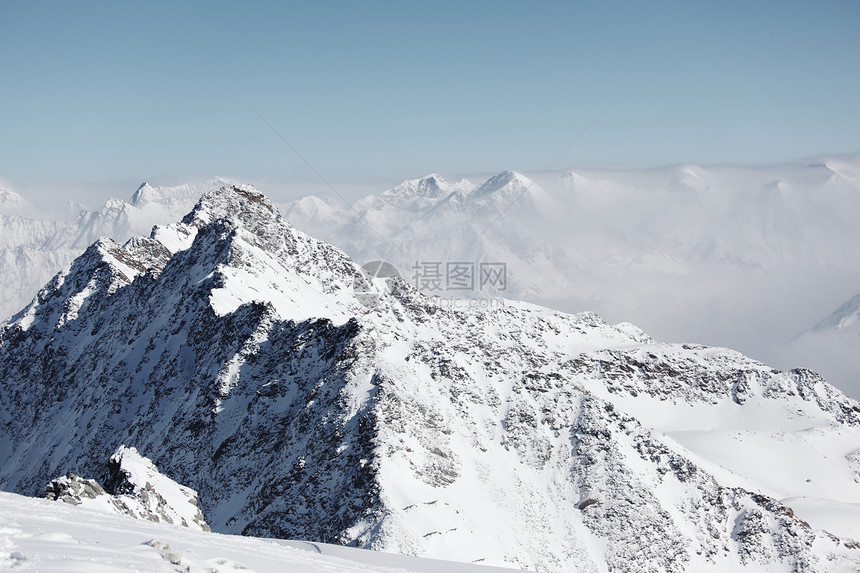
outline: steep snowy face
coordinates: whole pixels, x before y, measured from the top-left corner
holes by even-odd
[[[550,571],[715,570],[820,571],[860,564],[847,515],[858,502],[860,406],[808,371],[778,372],[729,350],[657,343],[631,324],[608,325],[592,313],[570,315],[507,300],[492,308],[452,308],[420,294],[399,278],[370,278],[341,251],[292,229],[265,197],[246,185],[206,193],[182,222],[155,228],[149,239],[95,243],[0,332],[0,391],[0,487],[34,495],[56,474],[98,475],[103,460],[122,444],[133,444],[172,479],[199,492],[199,504],[215,531],[343,543],[381,550]],[[752,460],[763,454],[786,474],[774,480]],[[825,505],[833,518],[824,526],[804,519]],[[800,454],[805,466],[827,468],[814,475],[790,464]]]

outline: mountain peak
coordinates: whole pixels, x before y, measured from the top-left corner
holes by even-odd
[[[280,218],[279,212],[272,202],[251,185],[232,185],[205,192],[190,213],[183,218],[183,223],[201,227],[216,219],[223,218],[231,219],[236,218],[245,223],[265,219]]]
[[[493,176],[478,187],[472,194],[475,197],[482,197],[494,194],[504,189],[511,189],[517,191],[528,189],[534,185],[533,181],[521,174],[517,172],[509,170],[505,170]]]
[[[434,197],[439,197],[447,194],[447,191],[450,186],[443,178],[434,173],[424,177],[419,180],[417,190],[419,195]]]
[[[44,312],[30,317],[38,327],[26,329],[15,324],[0,328],[0,402],[0,487],[30,492],[68,468],[98,476],[105,453],[129,442],[154,456],[151,464],[132,450],[119,450],[131,476],[154,485],[155,466],[200,495],[201,506],[216,531],[330,542],[550,571],[590,570],[736,570],[751,560],[770,570],[800,570],[808,563],[844,566],[832,557],[833,547],[853,547],[813,530],[778,499],[852,495],[859,453],[844,454],[860,423],[860,406],[808,371],[779,372],[729,350],[656,343],[631,325],[609,326],[593,314],[569,315],[514,301],[488,307],[435,303],[399,279],[365,272],[343,253],[292,228],[254,187],[235,185],[207,192],[183,221],[168,227],[192,242],[185,251],[174,250],[161,271],[123,279],[114,272],[136,253],[166,258],[157,236],[121,247],[106,241],[97,244],[39,296]],[[505,201],[532,183],[515,172],[504,172],[492,186]],[[748,464],[767,449],[769,468]]]
[[[18,194],[10,190],[0,186],[0,212],[5,213],[12,211],[18,211],[26,206],[26,201]]]
[[[129,202],[135,206],[139,206],[148,202],[155,189],[146,181],[142,182],[132,196]]]
[[[416,197],[429,198],[441,198],[447,196],[451,190],[451,185],[440,176],[433,173],[418,179],[410,179],[387,191],[381,194],[387,198],[412,198]]]
[[[836,309],[831,315],[817,323],[813,329],[815,331],[823,331],[840,330],[854,323],[860,322],[860,294],[857,294]]]

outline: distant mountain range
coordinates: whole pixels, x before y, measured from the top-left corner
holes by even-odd
[[[425,264],[460,263],[504,263],[506,270],[505,289],[446,290],[444,283],[431,294],[446,297],[506,297],[531,301],[571,312],[591,310],[615,320],[630,320],[665,338],[731,346],[786,368],[795,364],[783,347],[860,288],[860,251],[849,246],[860,244],[856,213],[860,212],[860,154],[826,158],[803,165],[704,168],[690,165],[643,170],[566,170],[542,174],[537,182],[512,171],[503,171],[477,186],[465,180],[453,184],[434,174],[349,204],[310,196],[281,206],[287,218],[297,227],[341,247],[357,261],[385,260],[395,265],[406,279],[418,287]],[[853,351],[842,356],[805,354],[804,365],[825,368],[835,360],[858,363]],[[836,374],[833,381],[855,393],[851,380]]]

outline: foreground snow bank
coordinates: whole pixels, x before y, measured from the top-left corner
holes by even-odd
[[[123,572],[130,570],[208,572],[241,571],[245,573],[276,571],[301,571],[305,573],[410,571],[425,573],[488,573],[510,571],[498,568],[422,559],[335,546],[216,534],[169,524],[137,520],[92,509],[0,492],[0,569],[12,569],[16,571]]]

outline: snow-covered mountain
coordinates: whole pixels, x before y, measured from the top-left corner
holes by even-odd
[[[388,191],[362,199],[349,207],[327,202],[323,217],[317,217],[306,206],[312,200],[316,205],[324,200],[315,197],[301,199],[282,207],[285,217],[300,229],[308,230],[343,249],[358,261],[386,260],[394,264],[407,279],[416,263],[479,262],[504,262],[507,266],[508,284],[504,291],[491,287],[471,295],[503,294],[515,298],[563,289],[564,272],[558,268],[557,251],[542,232],[535,233],[529,225],[536,224],[552,205],[550,198],[526,176],[505,170],[476,187],[466,180],[451,185],[436,174],[408,181]],[[508,221],[498,221],[499,214],[513,210],[521,224],[510,225]],[[441,291],[427,294],[446,295]]]
[[[18,194],[4,187],[0,186],[0,213],[5,213],[14,214],[26,208],[26,201]]]
[[[851,331],[855,336],[860,335],[860,294],[854,296],[839,307],[832,314],[815,325],[813,330],[819,332],[841,331],[846,332]]]
[[[213,531],[330,542],[415,555],[550,571],[699,570],[794,571],[855,570],[860,564],[857,506],[860,498],[860,405],[808,370],[780,372],[728,349],[658,343],[631,324],[608,325],[593,313],[566,314],[506,300],[488,309],[441,306],[396,277],[371,277],[342,252],[291,227],[267,199],[248,186],[235,186],[206,194],[181,222],[155,228],[149,238],[96,242],[0,331],[0,432],[0,488],[38,495],[52,478],[67,472],[93,477],[121,443],[134,446],[170,478],[198,492],[199,505]]]
[[[412,180],[349,205],[309,195],[280,207],[296,227],[343,249],[358,262],[389,261],[415,286],[430,267],[440,270],[442,280],[423,281],[442,288],[427,294],[459,298],[503,295],[571,312],[595,311],[613,321],[630,320],[660,338],[729,346],[785,369],[801,364],[827,373],[830,381],[857,398],[854,349],[838,344],[794,357],[792,341],[854,293],[860,284],[860,251],[845,246],[860,242],[860,228],[852,219],[860,209],[860,154],[824,157],[807,163],[743,168],[684,165],[644,170],[565,170],[540,174],[537,184],[520,174],[506,170],[477,185],[464,180],[451,184],[438,175]],[[111,200],[100,212],[88,212],[73,221],[48,222],[25,217],[27,203],[9,190],[0,206],[0,316],[9,316],[27,303],[43,284],[101,235],[120,240],[149,232],[151,225],[176,220],[189,209],[205,188],[200,184],[175,187],[142,186],[130,201]],[[470,263],[478,277],[481,263],[505,267],[504,289],[475,280],[475,289],[448,291],[444,282],[447,263]],[[226,184],[212,181],[209,189]]]
[[[444,297],[504,295],[572,312],[592,310],[613,320],[630,320],[662,338],[731,346],[761,359],[775,359],[784,369],[795,365],[781,347],[838,304],[860,284],[860,251],[848,246],[860,244],[860,225],[855,224],[860,202],[860,154],[822,158],[805,164],[749,167],[683,165],[643,170],[565,170],[541,174],[537,182],[511,171],[500,172],[475,188],[463,185],[450,189],[436,175],[407,183],[412,187],[423,181],[449,192],[424,195],[420,200],[402,201],[397,189],[362,199],[351,206],[309,197],[284,206],[285,216],[298,227],[338,246],[359,262],[385,260],[398,267],[402,276],[417,286],[422,263],[480,263],[505,263],[507,278],[506,290],[484,289],[427,292]],[[301,206],[311,202],[325,205],[320,216]],[[819,360],[809,365],[824,368],[830,360]],[[840,387],[848,388],[848,380],[839,379]]]
[[[135,236],[148,233],[154,224],[174,221],[186,213],[206,190],[232,183],[221,178],[215,178],[204,182],[168,187],[154,187],[145,182],[139,187],[128,202],[118,199],[109,199],[99,211],[82,210],[67,220],[46,220],[27,215],[38,210],[12,191],[0,189],[0,319],[5,319],[25,305],[48,280],[83,252],[88,246],[101,237],[111,237],[121,242]]]

